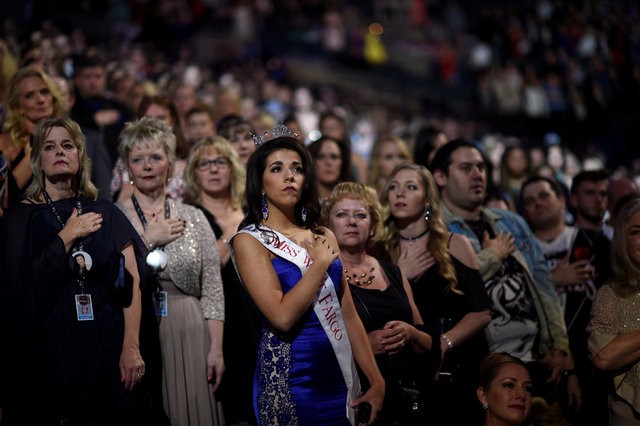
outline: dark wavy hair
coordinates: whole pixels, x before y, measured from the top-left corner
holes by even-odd
[[[318,224],[321,216],[318,192],[316,186],[316,175],[314,163],[306,147],[300,144],[297,139],[290,137],[279,137],[261,144],[251,156],[247,164],[245,194],[246,214],[239,227],[240,229],[249,225],[255,225],[259,227],[262,221],[262,199],[263,177],[266,166],[267,157],[277,150],[290,150],[296,152],[300,156],[304,172],[304,182],[301,193],[301,198],[295,209],[296,224],[318,233]],[[303,222],[301,216],[301,212],[303,205],[307,212],[307,220]]]

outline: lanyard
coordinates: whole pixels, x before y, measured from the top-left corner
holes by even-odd
[[[51,198],[47,192],[43,189],[43,195],[50,209],[54,215],[57,221],[63,229],[65,224],[65,223],[62,219]],[[82,205],[79,195],[76,201],[76,208],[79,216],[82,214]],[[83,247],[82,239],[78,244],[72,251],[82,251]]]
[[[151,267],[152,271],[156,273],[165,269],[168,261],[167,254],[163,251],[164,245],[157,247],[147,255],[146,260],[147,265]],[[131,196],[132,203],[144,229],[147,227],[147,221],[137,199],[133,193]],[[165,212],[164,216],[167,221],[170,217],[170,208],[168,198],[165,196],[164,204]]]
[[[131,200],[135,210],[141,222],[144,230],[147,226],[147,221],[143,211],[142,210],[137,199],[133,193],[131,196]],[[170,208],[168,199],[165,195],[164,207],[165,211],[164,216],[165,220],[170,218]]]
[[[47,191],[43,189],[43,196],[45,200],[60,226],[64,229],[65,223],[60,215]],[[84,287],[85,273],[87,272],[81,269],[78,274],[78,282],[81,289],[81,293],[84,294]],[[76,244],[75,244],[71,251],[71,253],[83,252],[83,241],[82,239]],[[76,200],[76,207],[78,215],[82,215],[82,205],[81,200],[79,194]]]

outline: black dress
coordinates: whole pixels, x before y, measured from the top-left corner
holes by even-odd
[[[382,354],[376,355],[377,364],[385,381],[385,397],[377,425],[399,425],[426,424],[422,413],[418,413],[414,418],[407,418],[405,409],[406,402],[401,387],[405,386],[420,390],[423,394],[421,402],[425,402],[424,393],[428,381],[427,372],[433,369],[423,364],[432,364],[431,353],[419,354],[414,354],[411,348],[408,344],[403,350],[394,355]],[[414,325],[413,317],[410,303],[404,288],[400,269],[394,264],[384,261],[378,261],[389,281],[389,285],[385,290],[371,289],[350,284],[350,289],[354,302],[355,307],[367,333],[382,329],[388,321],[401,321]],[[365,389],[369,386],[361,373],[361,380]]]
[[[261,321],[259,311],[240,280],[231,259],[221,269],[225,299],[225,317],[223,341],[225,364],[225,370],[222,381],[215,394],[217,399],[222,405],[226,423],[230,425],[243,422],[253,425],[257,424],[254,414],[253,401],[253,382],[261,330]],[[222,230],[211,213],[202,206],[194,205],[202,210],[210,225],[217,239],[221,238]]]
[[[140,344],[143,357],[147,363],[145,379],[131,392],[125,390],[121,378],[119,362],[124,336],[124,320],[123,307],[131,303],[132,279],[125,269],[121,250],[137,239],[137,234],[123,213],[110,202],[82,199],[82,212],[101,212],[103,219],[102,229],[83,239],[83,251],[89,253],[92,265],[86,276],[84,292],[91,295],[94,320],[79,321],[76,310],[76,295],[81,293],[75,261],[65,251],[64,244],[57,234],[62,227],[47,204],[16,204],[9,209],[0,227],[0,247],[2,254],[0,261],[0,308],[2,352],[0,363],[0,403],[4,408],[4,419],[7,425],[22,424],[72,424],[111,425],[162,424],[164,416],[157,389],[153,386],[158,376],[159,346],[147,319],[150,311],[143,307]],[[53,202],[64,223],[76,205],[76,198]]]
[[[432,412],[436,424],[478,424],[479,404],[475,395],[476,378],[480,362],[488,353],[488,346],[482,330],[474,336],[447,352],[442,370],[452,375],[442,375],[432,388],[429,403],[438,408]],[[438,335],[448,330],[439,330],[440,318],[446,318],[450,320],[449,330],[468,313],[489,310],[491,306],[479,271],[468,267],[451,255],[458,282],[457,287],[463,294],[450,291],[447,281],[440,275],[438,264],[433,264],[420,278],[410,281],[415,303],[426,326],[438,331],[433,344],[439,344]]]

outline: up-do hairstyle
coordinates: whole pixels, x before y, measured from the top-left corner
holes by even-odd
[[[266,161],[269,155],[278,150],[290,150],[295,152],[301,157],[304,177],[304,183],[301,192],[301,199],[295,209],[295,219],[298,226],[310,229],[316,233],[321,233],[318,225],[320,218],[320,209],[318,192],[316,186],[316,175],[314,163],[307,149],[294,137],[286,136],[268,140],[257,146],[256,151],[250,156],[247,164],[245,194],[246,215],[241,223],[240,228],[250,225],[260,226],[262,220],[262,200],[263,176],[266,169]],[[301,213],[303,205],[307,212],[307,218],[304,223],[301,218]]]
[[[578,189],[583,182],[597,182],[608,181],[609,177],[609,172],[603,168],[599,170],[588,170],[582,171],[575,175],[572,180],[572,185],[570,191],[571,196],[578,193]]]
[[[497,352],[489,355],[483,359],[480,365],[478,375],[478,385],[486,391],[488,390],[504,366],[511,364],[516,364],[522,366],[528,371],[529,371],[526,363],[520,359],[505,352]]]

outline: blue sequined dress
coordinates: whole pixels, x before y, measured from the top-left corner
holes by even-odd
[[[276,330],[265,321],[263,326],[254,381],[254,408],[260,425],[350,425],[346,415],[347,388],[332,346],[311,306],[292,329],[286,333]],[[299,267],[288,261],[278,257],[271,261],[285,293],[292,289],[301,278]],[[334,283],[337,293],[343,266],[337,258],[328,269],[328,273]]]

